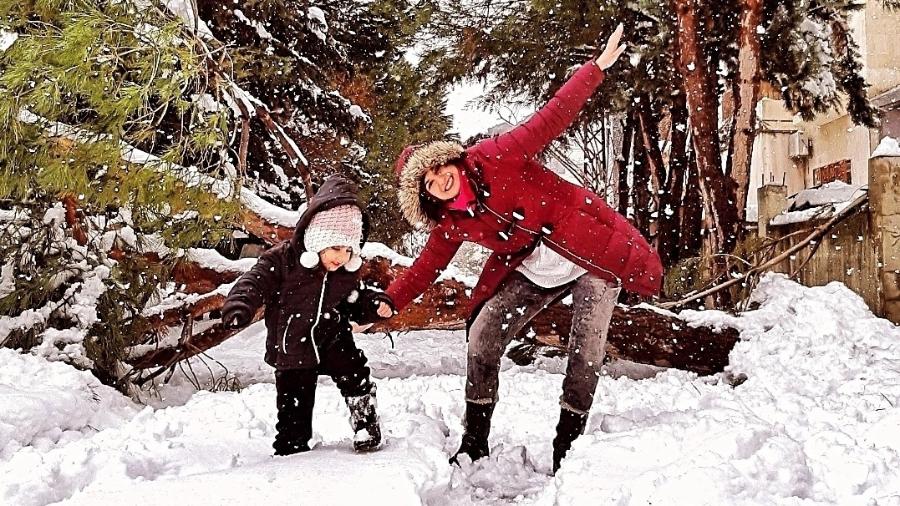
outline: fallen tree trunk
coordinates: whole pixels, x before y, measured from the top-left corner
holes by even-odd
[[[608,336],[608,356],[637,362],[692,371],[701,374],[710,374],[721,371],[728,364],[728,354],[738,339],[737,330],[729,329],[718,332],[706,327],[691,327],[676,317],[649,309],[616,307]],[[372,327],[368,332],[384,332],[438,329],[463,329],[471,290],[456,280],[445,280],[430,287],[418,302],[413,303],[391,319]],[[207,350],[230,338],[236,331],[217,324],[197,334],[181,339],[177,346],[155,348],[145,355],[130,357],[129,364],[136,368],[166,367]],[[558,302],[539,314],[517,337],[522,340],[564,349],[571,325],[571,307]],[[220,309],[225,298],[211,294],[186,307],[169,310],[156,321],[161,326],[177,326],[188,318],[200,320],[205,315]],[[377,257],[367,262],[360,272],[368,284],[385,287],[406,268]],[[254,321],[263,318],[260,311]]]
[[[738,339],[738,332],[733,329],[725,329],[719,333],[708,327],[691,327],[679,318],[646,308],[625,308],[620,306],[615,308],[608,336],[608,356],[641,363],[687,370],[703,374],[710,374],[721,371],[728,363],[728,355]],[[400,331],[442,328],[464,328],[469,299],[466,287],[457,281],[447,280],[432,286],[423,296],[421,302],[412,304],[391,319],[372,327],[370,331]],[[565,348],[571,327],[572,311],[570,306],[557,302],[543,311],[516,337],[520,340],[535,342],[560,348]],[[390,264],[383,259],[367,262],[362,274],[368,281],[384,288],[406,268]]]

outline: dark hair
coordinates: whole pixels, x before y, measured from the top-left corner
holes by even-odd
[[[421,209],[423,213],[427,218],[436,223],[442,220],[446,203],[438,199],[429,193],[425,187],[425,180],[424,176],[420,179],[418,197]]]

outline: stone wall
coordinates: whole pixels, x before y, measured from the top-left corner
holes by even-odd
[[[873,238],[879,258],[877,267],[880,280],[881,293],[880,298],[883,315],[896,323],[900,323],[900,157],[876,157],[870,160],[869,193],[869,205],[871,210]]]

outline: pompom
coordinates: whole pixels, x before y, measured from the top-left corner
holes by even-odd
[[[306,251],[301,254],[300,258],[300,262],[303,267],[310,269],[315,267],[319,262],[319,255],[316,253],[310,251]]]
[[[362,265],[362,259],[358,254],[354,253],[349,261],[345,264],[344,268],[349,272],[354,272],[358,270]]]

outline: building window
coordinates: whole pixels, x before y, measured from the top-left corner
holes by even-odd
[[[832,163],[821,167],[815,168],[813,172],[814,178],[814,182],[816,186],[835,181],[840,181],[851,184],[851,162],[849,159]]]

